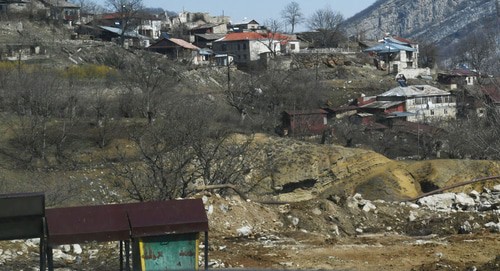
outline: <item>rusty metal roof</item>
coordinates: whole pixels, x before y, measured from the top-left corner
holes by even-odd
[[[80,243],[90,241],[100,241],[98,242],[111,241],[128,240],[130,230],[126,212],[122,204],[112,204],[110,205],[87,206],[47,209],[46,212],[46,219],[48,238],[49,244],[54,245]]]
[[[174,200],[159,202],[149,202],[138,205],[128,210],[132,237],[155,236],[167,234],[187,233],[208,231],[208,219],[201,199],[188,199],[186,200]]]
[[[48,238],[49,244],[54,245],[78,243],[89,241],[111,241],[128,240],[132,237],[153,236],[169,234],[208,231],[208,219],[201,199],[178,200],[104,205],[46,209],[46,215]]]

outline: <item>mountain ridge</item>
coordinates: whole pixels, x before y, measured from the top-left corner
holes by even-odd
[[[423,41],[436,43],[440,45],[448,45],[457,42],[481,25],[494,26],[500,18],[500,0],[418,0],[414,1],[394,0],[379,0],[366,9],[346,20],[344,26],[348,36],[355,36],[361,39],[380,39],[387,33],[389,33],[422,42]]]

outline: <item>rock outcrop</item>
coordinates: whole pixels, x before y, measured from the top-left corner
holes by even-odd
[[[346,20],[345,24],[347,32],[350,36],[356,36],[368,39],[379,39],[383,37],[385,33],[389,33],[416,40],[437,43],[444,42],[449,42],[450,38],[461,32],[468,32],[480,23],[491,21],[493,22],[500,18],[500,14],[497,10],[500,6],[497,0],[421,0],[415,1],[393,0],[380,0],[365,10]]]

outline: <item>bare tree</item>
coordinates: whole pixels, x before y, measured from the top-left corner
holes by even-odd
[[[140,111],[143,117],[147,118],[149,123],[151,123],[157,114],[157,108],[160,103],[165,102],[164,98],[175,83],[175,72],[171,68],[172,63],[170,62],[164,61],[157,55],[149,53],[143,53],[128,61],[124,74],[124,81],[127,91],[125,94],[134,97],[139,98],[140,104]]]
[[[299,5],[296,1],[292,1],[287,5],[285,7],[281,12],[281,16],[284,21],[291,26],[291,33],[293,34],[295,30],[295,26],[300,24],[304,22],[305,20],[303,13],[302,13]]]
[[[419,46],[419,64],[420,66],[426,68],[424,67],[434,68],[436,65],[438,61],[437,56],[438,58],[438,47],[433,43],[421,43]]]
[[[119,13],[121,17],[121,27],[120,40],[122,47],[125,40],[125,33],[131,30],[135,27],[134,22],[135,17],[137,13],[144,9],[143,0],[106,0],[105,2],[109,8],[115,12]]]
[[[492,59],[499,59],[495,58],[496,52],[495,53],[496,48],[495,44],[496,44],[494,37],[491,32],[484,29],[480,29],[472,33],[467,37],[465,41],[461,42],[456,48],[457,52],[455,62],[459,64],[467,64],[470,68],[482,73],[487,70],[486,64]]]
[[[126,190],[131,198],[142,201],[156,199],[168,199],[187,196],[195,191],[194,186],[199,185],[226,184],[237,184],[243,182],[245,176],[251,168],[251,161],[254,157],[247,153],[251,145],[252,139],[241,140],[233,135],[223,126],[214,122],[218,113],[210,101],[189,97],[174,98],[176,102],[161,110],[166,113],[158,117],[153,123],[131,129],[131,138],[139,151],[140,160],[133,160],[124,156],[121,162],[115,166],[118,178],[115,184]]]
[[[289,38],[279,33],[282,32],[282,25],[279,21],[272,19],[268,19],[265,23],[267,29],[267,33],[263,34],[266,38],[264,42],[263,43],[271,53],[273,57],[277,56],[283,49],[282,47],[281,49],[282,44]]]
[[[104,7],[103,7],[96,2],[92,0],[72,0],[74,1],[71,1],[80,6],[80,12],[83,14],[99,14],[104,12],[105,11]]]
[[[339,42],[343,37],[340,26],[344,19],[343,15],[333,10],[328,6],[324,8],[316,10],[307,21],[308,27],[312,30],[319,31],[318,39],[318,45],[322,47],[333,47],[337,46]]]

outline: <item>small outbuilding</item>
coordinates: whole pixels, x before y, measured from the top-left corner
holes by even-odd
[[[321,109],[314,110],[290,111],[284,111],[282,114],[282,121],[281,132],[284,136],[291,135],[319,135],[323,133],[327,128],[327,119],[328,111]]]

